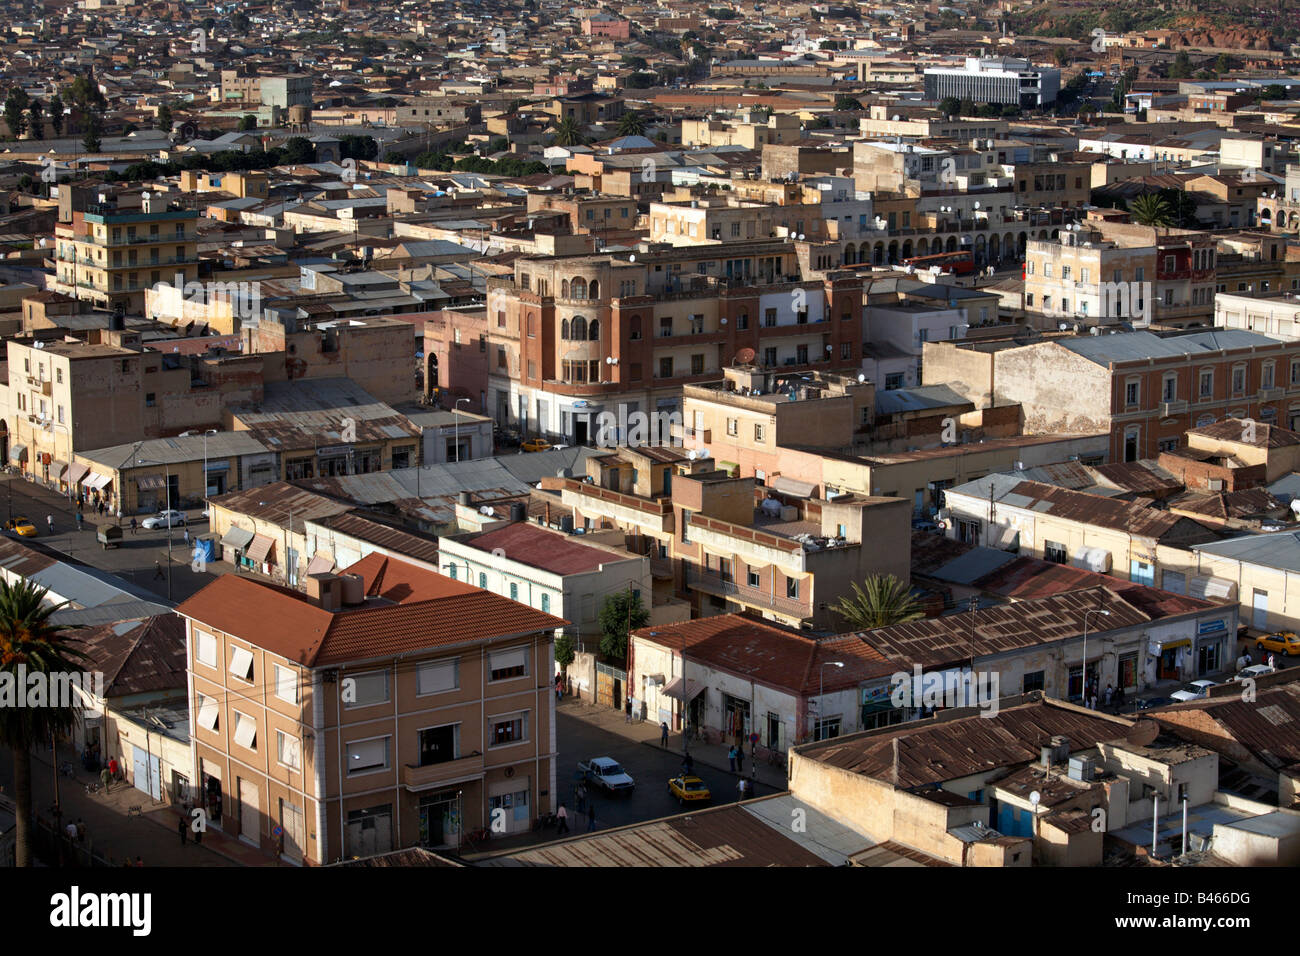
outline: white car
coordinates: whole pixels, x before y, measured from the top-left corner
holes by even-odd
[[[1234,681],[1240,681],[1244,679],[1257,679],[1261,677],[1277,673],[1277,669],[1266,664],[1255,664],[1247,667],[1238,672],[1232,679]]]
[[[142,521],[143,529],[152,530],[163,528],[184,526],[186,522],[185,512],[173,509],[163,511]]]
[[[610,794],[623,793],[631,793],[635,786],[633,778],[625,772],[617,762],[607,757],[597,757],[585,762],[579,763],[578,767],[588,781],[603,788]]]
[[[1218,686],[1218,682],[1203,679],[1191,682],[1182,689],[1170,695],[1173,700],[1181,702],[1207,698],[1212,687]]]

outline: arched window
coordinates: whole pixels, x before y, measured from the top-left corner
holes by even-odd
[[[589,285],[588,292],[589,298],[594,299],[599,298],[599,285],[597,280],[592,280]]]
[[[587,285],[586,281],[580,278],[575,278],[571,284],[571,298],[576,299],[587,299]]]
[[[580,317],[575,317],[572,321],[571,331],[573,340],[586,340],[586,322],[584,318]]]
[[[561,285],[561,298],[570,298],[569,287],[569,283],[567,279],[563,279]]]
[[[598,319],[592,319],[589,325],[588,332],[588,339],[594,341],[600,340],[600,324]]]
[[[568,319],[563,319],[561,326],[561,340],[569,340],[570,336],[570,325]]]

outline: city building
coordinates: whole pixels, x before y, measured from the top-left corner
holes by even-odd
[[[1060,88],[1060,69],[1038,67],[1023,59],[967,57],[964,66],[959,68],[931,67],[924,70],[925,99],[934,102],[951,97],[980,104],[995,103],[1030,109],[1039,109],[1054,103]]]

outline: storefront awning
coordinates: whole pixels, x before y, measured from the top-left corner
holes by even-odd
[[[241,549],[246,548],[254,539],[254,534],[247,530],[233,525],[222,538],[222,546],[229,547],[235,549]]]
[[[11,445],[10,454],[10,460],[13,462],[18,462],[27,458],[27,449],[25,445],[21,444]]]
[[[666,684],[662,690],[663,694],[673,699],[685,702],[693,701],[699,694],[705,690],[705,685],[695,681],[677,677]]]
[[[62,480],[65,472],[68,466],[66,462],[56,459],[52,459],[50,463],[50,478],[53,480]]]
[[[112,474],[96,474],[93,480],[86,485],[93,490],[101,490],[113,482]]]
[[[70,467],[66,480],[71,484],[75,485],[80,483],[83,477],[90,471],[87,465],[77,462],[73,462]]]
[[[310,561],[307,567],[306,572],[307,575],[328,573],[333,570],[334,562],[331,557],[317,553]]]
[[[255,563],[262,563],[266,561],[274,545],[274,540],[264,535],[256,534],[245,552],[245,557]]]
[[[95,482],[99,480],[101,476],[98,472],[91,471],[81,480],[81,484],[85,487],[94,489],[95,485]]]
[[[1185,647],[1191,647],[1192,643],[1191,639],[1183,637],[1172,637],[1163,639],[1157,638],[1152,638],[1150,642],[1150,653],[1159,656],[1162,652]]]
[[[164,476],[160,475],[149,475],[137,479],[137,486],[140,492],[146,492],[162,490],[166,484]]]

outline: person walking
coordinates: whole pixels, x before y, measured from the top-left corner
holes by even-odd
[[[661,746],[666,749],[668,745],[669,729],[667,722],[661,722]]]
[[[584,783],[580,782],[577,786],[575,792],[577,809],[580,814],[586,810],[587,790]]]
[[[735,762],[737,773],[743,773],[743,762],[744,758],[743,745],[736,748]]]
[[[54,519],[52,514],[47,514],[47,525],[50,533],[54,533]]]
[[[64,829],[65,829],[65,833],[69,840],[75,840],[77,836],[77,827],[75,822],[70,820]]]
[[[189,829],[188,822],[185,816],[183,814],[178,822],[178,830],[182,847],[187,844],[187,834]]]
[[[747,794],[748,781],[742,776],[738,782],[739,799],[742,801],[746,800]]]
[[[111,773],[108,767],[106,766],[101,770],[100,775],[101,785],[104,791],[107,792],[111,778]]]
[[[557,835],[569,832],[569,828],[567,822],[567,809],[562,802],[558,807],[556,814],[558,824]]]
[[[156,560],[155,565],[155,571],[154,580],[165,580],[165,576],[160,562]]]
[[[130,527],[132,535],[135,535],[137,530],[137,523],[136,519],[133,515],[130,521]]]
[[[563,679],[562,675],[557,675],[555,683],[555,690],[557,703],[561,701],[563,692]]]
[[[118,778],[119,766],[116,757],[112,757],[109,762],[110,782],[114,781]],[[106,784],[106,792],[108,788]]]
[[[587,816],[588,823],[587,828],[587,832],[591,832],[595,830],[596,826],[596,820],[594,804],[589,804]]]
[[[1276,668],[1276,660],[1274,652],[1270,652],[1268,656],[1267,663],[1270,668]]]
[[[1113,699],[1114,691],[1113,685],[1108,684],[1104,696],[1104,706],[1108,709],[1111,707]]]
[[[184,543],[188,546],[190,542],[190,533],[188,528],[184,528]]]
[[[80,532],[84,530],[83,521],[84,523],[84,516],[82,512],[78,511],[75,517],[78,531]]]
[[[735,773],[736,771],[736,749],[734,745],[729,747],[728,753],[729,767],[730,772]]]

